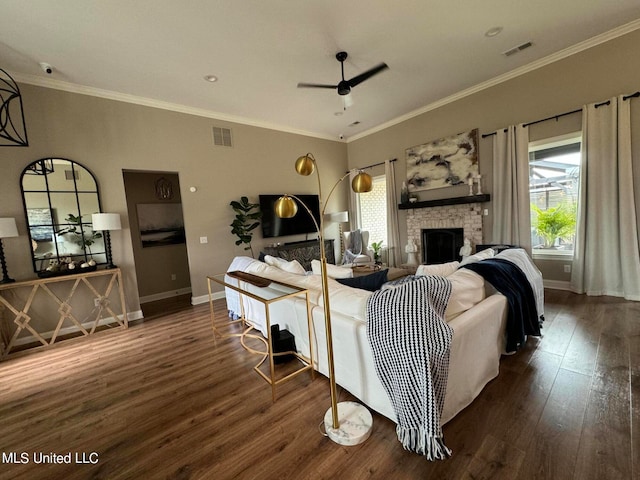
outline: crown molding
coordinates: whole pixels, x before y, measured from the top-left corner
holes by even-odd
[[[296,129],[285,126],[193,107],[158,100],[149,98],[81,85],[41,76],[12,72],[8,72],[17,82],[74,93],[166,110],[224,121],[327,140],[336,141],[335,136]],[[345,139],[342,143],[348,143],[365,137],[479,92],[583,51],[631,32],[640,29],[640,18],[626,24],[562,50],[536,61],[461,91]]]
[[[347,143],[360,139],[398,124],[420,115],[436,109],[507,81],[578,53],[629,33],[640,28],[640,18],[614,29],[581,42],[499,76],[466,89],[415,110],[348,138]]]
[[[62,81],[53,78],[15,72],[9,72],[13,79],[19,83],[27,84],[74,93],[123,102],[181,113],[251,126],[322,139],[336,141],[334,137],[330,135],[296,129],[280,125],[222,113],[204,109],[128,94]]]

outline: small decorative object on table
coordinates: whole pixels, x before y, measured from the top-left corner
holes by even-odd
[[[415,266],[419,264],[418,263],[416,256],[418,249],[417,244],[416,246],[415,240],[411,239],[408,243],[405,248],[405,252],[407,253],[407,265]]]
[[[37,272],[38,278],[48,278],[66,275],[70,275],[94,271],[97,269],[96,262],[92,259],[86,262],[80,263],[68,257],[60,259],[60,261],[54,260],[50,260],[49,266],[44,270]]]
[[[467,257],[471,255],[471,246],[470,241],[467,237],[466,239],[465,237],[463,246],[460,248],[459,253],[463,260]]]

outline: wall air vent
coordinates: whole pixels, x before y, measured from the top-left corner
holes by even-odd
[[[79,180],[79,171],[77,170],[66,169],[64,172],[65,172],[65,179],[68,180],[75,180]]]
[[[507,56],[507,57],[515,54],[532,46],[533,45],[531,41],[529,41],[514,47],[504,52],[503,51],[503,55]]]
[[[218,127],[213,127],[213,135],[214,145],[219,146],[232,147],[232,138],[231,129]]]

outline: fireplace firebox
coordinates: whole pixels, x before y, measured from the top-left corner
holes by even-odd
[[[460,260],[459,252],[464,243],[464,228],[436,228],[432,229],[421,229],[422,243],[422,259],[424,264],[440,264]]]

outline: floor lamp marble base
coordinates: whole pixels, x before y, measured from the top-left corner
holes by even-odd
[[[337,444],[348,446],[353,446],[362,443],[368,439],[371,433],[373,423],[373,419],[371,414],[367,408],[355,402],[339,402],[337,405],[339,427],[334,429],[332,423],[332,408],[329,408],[326,413],[324,419],[325,430],[328,437]]]

